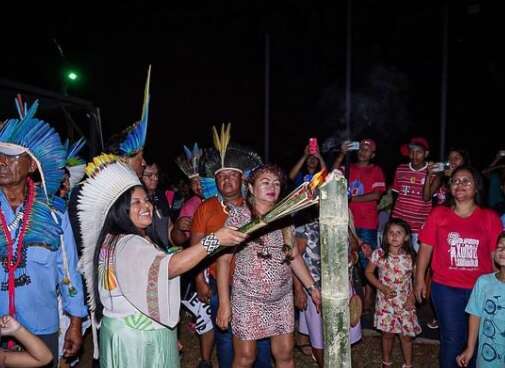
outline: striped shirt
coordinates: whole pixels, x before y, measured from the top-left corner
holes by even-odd
[[[393,218],[400,218],[407,222],[410,226],[413,233],[418,233],[421,227],[430,213],[432,208],[432,201],[423,201],[423,189],[427,173],[427,164],[418,170],[413,169],[410,163],[398,165],[395,175],[392,190],[398,193],[398,197],[392,215]]]

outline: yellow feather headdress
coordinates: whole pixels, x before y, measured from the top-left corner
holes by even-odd
[[[217,130],[215,126],[212,127],[213,137],[213,142],[216,149],[219,153],[221,161],[221,168],[225,168],[225,162],[226,154],[230,139],[231,123],[227,123],[226,129],[224,122],[221,126],[221,133],[219,137]]]

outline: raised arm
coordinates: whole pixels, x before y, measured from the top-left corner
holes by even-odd
[[[216,241],[223,246],[232,246],[237,245],[244,241],[247,237],[247,235],[226,226],[220,229],[213,234],[210,234],[204,237],[198,242],[183,250],[173,255],[170,260],[169,267],[169,277],[172,278],[178,276],[194,267],[209,254],[210,249]]]
[[[304,150],[304,154],[302,156],[290,171],[288,176],[291,181],[294,181],[297,175],[298,175],[304,164],[309,155],[308,150],[308,146],[306,146]]]

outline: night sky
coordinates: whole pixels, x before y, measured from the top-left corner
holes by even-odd
[[[237,1],[210,2],[207,6],[148,5],[140,2],[109,9],[95,8],[84,2],[59,12],[45,7],[46,17],[36,10],[12,13],[3,25],[0,78],[60,92],[64,65],[70,64],[78,68],[83,78],[80,83],[68,87],[68,94],[88,100],[101,110],[104,137],[123,129],[140,117],[144,82],[148,64],[152,64],[151,113],[147,152],[155,155],[165,168],[172,171],[174,155],[181,153],[181,145],[198,141],[203,147],[211,144],[210,126],[232,121],[232,141],[250,145],[263,155],[264,93],[264,33],[270,34],[271,56],[271,159],[289,168],[299,157],[309,137],[316,136],[321,143],[327,141],[328,157],[332,157],[330,137],[338,144],[343,126],[343,104],[345,81],[346,1],[341,1],[330,7],[307,1],[271,2]],[[378,141],[378,162],[390,173],[400,160],[399,145],[413,135],[426,135],[434,147],[432,158],[438,159],[442,57],[442,2],[392,2],[359,0],[353,2],[352,39],[353,139],[372,136]],[[503,58],[499,50],[503,44],[503,31],[498,10],[482,1],[461,1],[449,4],[448,145],[468,148],[476,165],[485,166],[503,145],[501,136],[493,133],[503,122],[501,109],[505,86]],[[1,119],[12,115],[12,91],[1,90]],[[83,113],[77,111],[74,118],[87,131]],[[53,39],[61,45],[66,59],[60,56]]]

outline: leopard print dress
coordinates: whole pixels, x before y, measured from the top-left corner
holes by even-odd
[[[283,249],[284,242],[282,233],[280,229],[265,234],[258,238],[254,237],[243,246],[239,248],[235,256],[235,269],[233,277],[231,297],[232,309],[232,334],[242,340],[255,340],[294,332],[294,310],[292,290],[292,274],[291,269],[286,261],[286,255]],[[239,227],[251,221],[251,213],[248,207],[230,207],[227,225]]]

